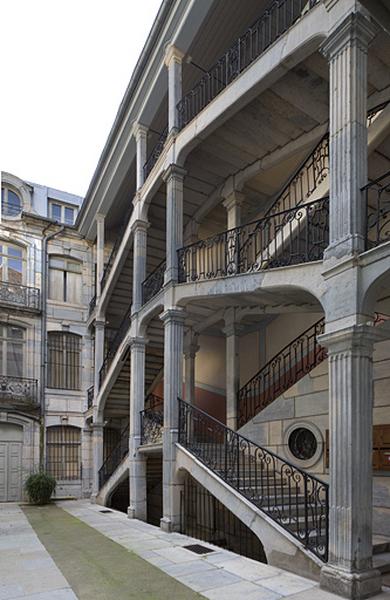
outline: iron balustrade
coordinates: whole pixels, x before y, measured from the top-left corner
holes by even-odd
[[[87,391],[87,408],[88,410],[92,408],[93,404],[94,396],[94,385],[93,385],[89,387]]]
[[[162,288],[164,284],[164,278],[166,267],[166,262],[164,259],[148,276],[142,283],[142,300],[144,305],[155,296]]]
[[[324,332],[325,320],[323,317],[304,331],[281,350],[254,375],[239,391],[237,395],[238,427],[241,427],[324,360],[327,356],[327,350],[318,343],[318,336]]]
[[[324,251],[328,244],[329,236],[329,198],[321,199],[281,212],[215,235],[207,239],[198,241],[190,245],[178,250],[179,282],[190,282],[259,271],[270,268],[293,265],[322,259]]]
[[[132,213],[133,206],[131,205],[124,216],[118,231],[117,236],[109,257],[108,261],[105,266],[103,272],[101,279],[101,290],[103,290],[107,281],[109,275],[111,271],[113,264],[118,252],[120,245],[122,241]]]
[[[144,409],[144,410],[140,412],[141,426],[141,445],[150,444],[158,444],[162,442],[162,438],[164,418],[162,403],[160,403],[160,408],[156,407]]]
[[[19,306],[25,308],[39,310],[40,308],[40,290],[34,287],[26,286],[16,283],[0,281],[0,302]]]
[[[118,330],[115,335],[108,348],[101,367],[99,373],[99,388],[101,387],[104,380],[111,365],[116,353],[121,343],[124,339],[129,329],[131,322],[131,305],[130,305],[120,325]]]
[[[203,411],[179,399],[179,443],[223,480],[302,543],[305,547],[324,562],[328,560],[328,515],[329,511],[328,484],[311,474],[306,472],[267,449],[262,447],[229,428]]]
[[[144,181],[145,181],[150,173],[162,152],[168,135],[168,127],[166,127],[159,137],[157,142],[143,167]]]
[[[6,402],[19,405],[25,408],[39,408],[38,392],[38,383],[36,379],[27,378],[10,375],[0,375],[0,400],[1,404]]]
[[[159,409],[163,409],[163,403],[164,401],[162,397],[157,395],[153,393],[149,393],[146,398],[145,401],[145,408],[153,410],[157,408]]]
[[[380,177],[370,182],[363,188],[366,198],[366,207],[367,212],[366,221],[366,250],[384,243],[390,240],[390,170]]]
[[[301,17],[317,4],[320,0],[276,0],[248,30],[238,38],[218,61],[200,80],[191,91],[184,95],[177,105],[180,130],[184,127],[198,114],[242,72],[250,65],[273,43],[284,33]]]
[[[97,299],[95,294],[91,299],[89,303],[89,317],[93,313],[96,307],[96,301]]]
[[[128,453],[129,449],[129,425],[127,425],[121,434],[120,438],[118,442],[111,452],[107,457],[102,466],[99,470],[98,474],[99,482],[99,490],[105,484]]]

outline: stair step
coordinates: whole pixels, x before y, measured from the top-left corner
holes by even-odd
[[[390,552],[390,538],[385,536],[375,535],[373,537],[373,554],[380,554],[388,552]]]
[[[382,552],[384,553],[379,553],[374,555],[373,558],[373,567],[381,572],[381,574],[388,573],[390,573],[390,552]]]

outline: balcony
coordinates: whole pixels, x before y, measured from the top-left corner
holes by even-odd
[[[36,311],[40,311],[40,290],[37,288],[26,286],[20,284],[2,281],[0,284],[0,303],[14,306],[18,308],[22,308]]]
[[[36,379],[25,378],[9,375],[0,375],[0,408],[14,408],[22,410],[34,410],[39,408],[38,389],[38,383]]]

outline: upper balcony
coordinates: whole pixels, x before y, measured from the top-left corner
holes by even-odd
[[[2,304],[20,309],[25,309],[33,311],[40,311],[40,290],[34,287],[26,286],[16,283],[0,281],[0,304]]]
[[[39,408],[38,387],[38,383],[36,379],[26,378],[10,375],[0,375],[0,407],[2,408],[15,409],[25,411],[37,410]]]

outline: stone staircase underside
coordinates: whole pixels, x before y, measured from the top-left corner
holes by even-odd
[[[107,505],[111,496],[118,486],[128,477],[129,473],[129,455],[127,454],[120,463],[113,473],[109,478],[104,484],[100,490],[96,498],[97,503],[105,506]]]

